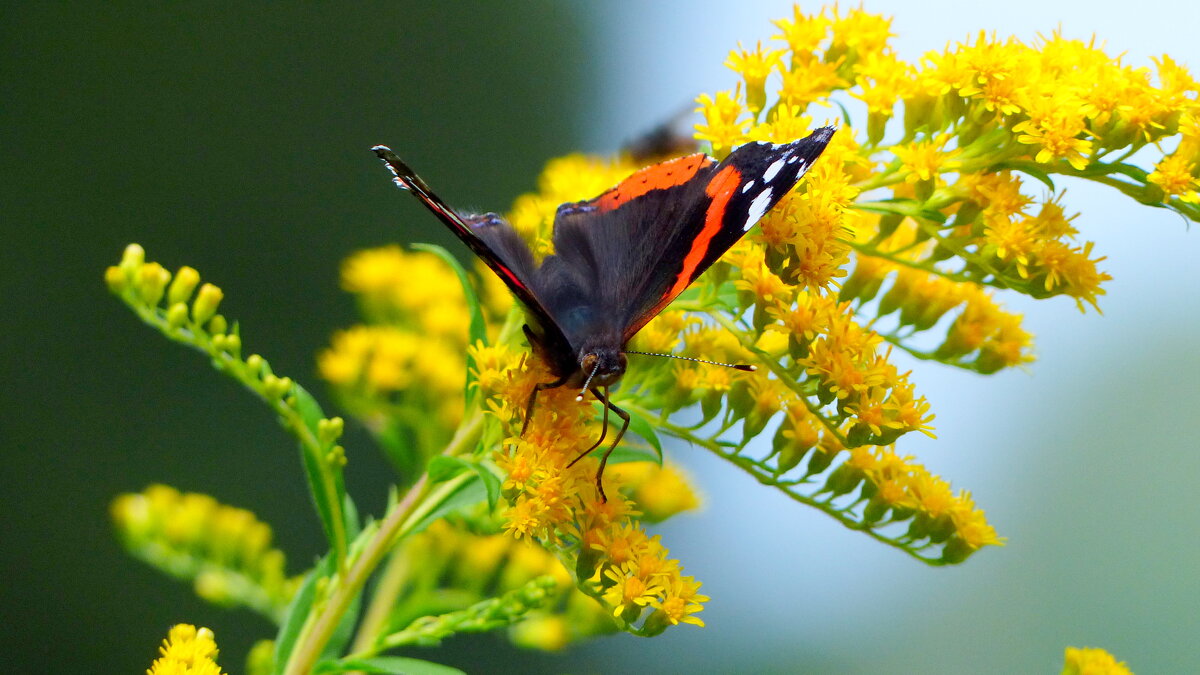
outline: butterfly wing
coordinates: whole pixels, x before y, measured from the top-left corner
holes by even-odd
[[[692,155],[647,167],[593,200],[563,205],[556,216],[554,236],[556,255],[547,258],[531,279],[536,291],[559,321],[569,341],[579,352],[589,340],[623,345],[718,259],[794,187],[827,145],[835,129],[826,127],[801,140],[785,144],[753,143],[741,146],[720,163],[704,155]]]
[[[495,272],[527,309],[539,329],[538,338],[549,352],[562,360],[564,354],[573,360],[574,355],[564,334],[552,315],[541,302],[530,284],[534,276],[535,264],[532,252],[511,225],[494,213],[472,216],[461,215],[434,194],[421,178],[416,174],[386,146],[375,146],[372,150],[391,171],[397,186],[413,194],[491,269]]]

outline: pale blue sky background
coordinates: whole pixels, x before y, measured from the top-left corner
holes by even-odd
[[[1104,314],[1081,314],[1065,299],[1037,302],[1015,296],[1002,298],[1009,308],[1026,314],[1026,327],[1036,334],[1039,360],[1026,370],[986,377],[915,363],[914,381],[935,407],[939,440],[906,437],[899,446],[960,488],[970,489],[1009,545],[986,551],[956,569],[930,569],[767,490],[701,450],[675,444],[668,455],[691,469],[707,496],[706,511],[659,528],[669,546],[714,599],[704,613],[709,629],[679,629],[659,639],[629,644],[622,638],[598,641],[581,652],[609,666],[616,660],[643,672],[992,673],[1059,672],[1064,646],[1105,646],[1139,673],[1184,673],[1200,662],[1200,456],[1200,316],[1200,232],[1169,212],[1143,207],[1109,191],[1064,181],[1083,238],[1094,240],[1113,279],[1101,304]],[[605,26],[594,46],[597,78],[588,137],[597,151],[680,109],[699,92],[733,87],[735,76],[721,65],[737,41],[750,45],[773,34],[772,18],[791,16],[790,2],[610,3],[591,6],[596,25]],[[984,29],[1028,41],[1061,25],[1067,36],[1086,38],[1094,32],[1129,63],[1145,65],[1164,52],[1200,71],[1198,4],[1185,2],[1128,3],[1020,2],[997,3],[871,2],[866,9],[895,16],[896,49],[909,60]]]

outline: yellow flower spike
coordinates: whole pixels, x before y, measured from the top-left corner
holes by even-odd
[[[272,530],[248,511],[222,505],[207,495],[180,492],[167,486],[152,485],[140,494],[121,495],[111,504],[112,517],[126,547],[134,556],[177,577],[191,579],[201,597],[221,605],[246,605],[272,618],[279,618],[300,581],[286,577],[283,552],[271,548]]]
[[[1102,648],[1086,648],[1066,647],[1062,675],[1134,675],[1125,662],[1118,662],[1114,656]]]
[[[147,671],[147,675],[224,675],[216,661],[218,652],[213,632],[206,628],[198,628],[189,624],[179,624],[171,628],[160,649],[160,658],[156,659]]]

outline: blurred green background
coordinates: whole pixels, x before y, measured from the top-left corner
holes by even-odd
[[[240,672],[247,647],[274,630],[253,615],[216,609],[121,552],[108,526],[107,504],[114,495],[160,481],[251,509],[272,525],[296,572],[323,548],[292,444],[268,412],[197,356],[153,334],[105,292],[100,274],[132,240],[169,268],[189,263],[227,292],[223,312],[242,321],[245,344],[321,396],[313,359],[332,331],[355,320],[351,301],[337,289],[338,262],[354,250],[387,242],[426,240],[462,249],[410,200],[400,197],[366,148],[390,143],[455,205],[500,210],[532,185],[544,159],[577,149],[607,151],[685,106],[695,93],[733,86],[720,64],[733,44],[768,37],[771,19],[790,15],[789,3],[399,3],[348,7],[160,7],[13,4],[0,13],[2,162],[4,396],[0,433],[5,459],[0,638],[8,672],[142,672],[169,626],[183,620],[215,629],[227,671]],[[1107,316],[1079,315],[1067,302],[1008,302],[1028,315],[1042,361],[1023,371],[987,379],[921,367],[914,377],[937,411],[940,440],[901,445],[960,487],[970,488],[1009,543],[953,570],[929,569],[774,496],[697,450],[676,446],[668,454],[689,466],[708,497],[707,511],[660,528],[669,547],[713,596],[703,630],[682,628],[650,641],[616,635],[556,656],[513,651],[493,635],[459,640],[418,655],[479,672],[1057,672],[1066,644],[1105,646],[1143,673],[1191,672],[1200,659],[1200,456],[1195,438],[1200,398],[1198,235],[1174,217],[1074,184],[1068,197],[1115,278],[1102,302]],[[1098,32],[1139,66],[1163,51],[1200,68],[1192,29],[1200,20],[1192,4],[1114,5],[1023,1],[962,12],[961,4],[877,2],[867,8],[895,15],[901,55],[911,59],[983,27],[1029,39],[1062,23],[1072,37]],[[390,471],[360,429],[350,429],[348,480],[363,512],[380,512]]]

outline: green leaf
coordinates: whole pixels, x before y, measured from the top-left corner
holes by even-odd
[[[612,451],[609,457],[608,464],[612,465],[633,462],[642,462],[644,461],[653,462],[661,466],[662,456],[661,452],[657,452],[649,446],[637,445],[631,445],[623,443]],[[603,452],[599,448],[595,452]]]
[[[487,498],[486,489],[477,476],[472,476],[460,484],[451,492],[443,497],[442,501],[425,516],[411,529],[410,533],[414,534],[422,531],[434,522],[459,509],[475,506]]]
[[[469,462],[461,458],[442,455],[432,457],[427,466],[427,473],[429,482],[434,484],[446,481],[472,468]]]
[[[430,460],[427,471],[431,483],[444,482],[469,470],[477,474],[486,491],[489,507],[493,509],[500,496],[501,480],[492,469],[480,463],[457,457],[443,456],[439,455]]]
[[[383,656],[372,658],[325,662],[318,664],[314,671],[317,675],[321,675],[356,671],[373,674],[392,675],[465,675],[464,671],[448,666],[414,658],[393,656]]]
[[[500,477],[488,466],[481,463],[472,463],[472,467],[478,475],[486,491],[488,501],[489,509],[494,509],[499,499],[502,485]]]
[[[331,545],[338,547],[335,522],[340,516],[347,539],[354,537],[360,528],[355,508],[344,508],[350,499],[345,490],[344,477],[340,467],[331,466],[323,457],[307,450],[301,442],[301,453],[308,483],[322,526]],[[319,404],[301,385],[294,383],[290,392],[296,410],[308,430],[314,437],[318,437],[318,423],[325,416]],[[329,494],[329,484],[332,483],[333,494]],[[325,481],[328,472],[329,483]],[[328,448],[320,448],[323,453]],[[342,547],[347,543],[341,542]]]
[[[630,417],[630,430],[647,441],[654,450],[656,455],[652,461],[656,461],[659,466],[662,466],[663,457],[662,444],[652,423],[642,415],[635,411],[629,411]]]
[[[325,417],[320,406],[313,396],[309,393],[299,384],[293,383],[291,394],[295,397],[295,408],[300,415],[306,426],[315,436],[317,433],[319,421]]]
[[[1038,180],[1048,186],[1051,191],[1056,191],[1056,187],[1050,175],[1035,164],[1031,162],[1002,162],[990,168],[994,171],[1009,170],[1015,170],[1026,174]]]
[[[487,346],[486,326],[478,296],[465,270],[459,261],[443,247],[431,244],[418,243],[411,245],[414,249],[431,253],[439,257],[450,266],[459,279],[466,301],[470,318],[468,340],[469,346],[481,341]],[[466,377],[464,393],[468,410],[473,402],[476,365],[469,350],[466,356]]]
[[[295,642],[311,611],[315,596],[315,590],[318,579],[328,577],[334,565],[332,556],[326,556],[306,576],[287,609],[275,639],[274,656],[274,675],[281,675],[295,646]]]

